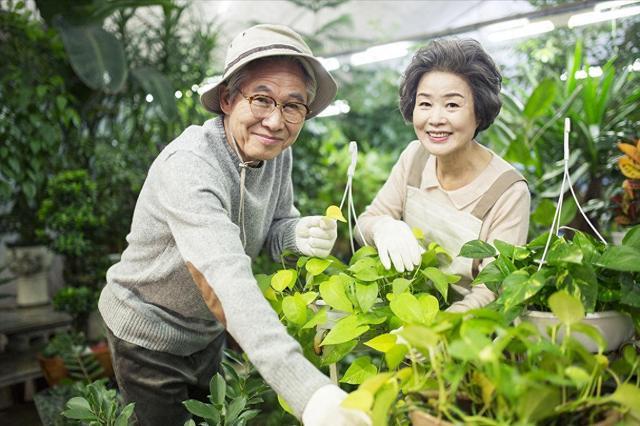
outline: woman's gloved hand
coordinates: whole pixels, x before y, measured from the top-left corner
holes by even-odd
[[[388,217],[384,217],[377,222],[373,229],[373,239],[379,255],[380,261],[386,269],[390,269],[392,263],[397,272],[411,271],[421,263],[421,256],[424,251],[413,234],[412,230],[405,222]]]
[[[309,216],[300,218],[295,228],[295,240],[297,248],[303,255],[317,257],[327,257],[330,253],[337,237],[337,229],[336,220],[321,216]]]
[[[477,309],[485,306],[494,301],[496,297],[494,293],[484,284],[477,284],[472,287],[470,293],[466,295],[463,299],[454,303],[446,309],[447,312],[462,313],[473,309]]]
[[[340,406],[347,394],[334,384],[321,386],[311,397],[306,405],[302,415],[302,422],[304,426],[371,426],[372,423],[368,415],[361,411],[353,409],[344,408]]]

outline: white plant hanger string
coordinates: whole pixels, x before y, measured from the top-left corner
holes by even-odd
[[[591,222],[583,210],[579,202],[574,190],[570,175],[569,166],[569,158],[570,150],[569,146],[570,124],[570,119],[567,117],[564,122],[563,148],[564,154],[563,165],[564,169],[563,178],[560,189],[557,205],[543,254],[538,267],[538,272],[542,267],[546,257],[551,240],[553,234],[558,235],[560,228],[560,219],[563,201],[563,197],[565,192],[565,187],[567,184],[578,209],[591,229],[600,240],[606,245],[608,244]]]
[[[353,201],[352,191],[353,177],[354,176],[357,163],[358,151],[357,142],[352,140],[349,144],[349,152],[351,156],[351,160],[347,172],[347,182],[339,208],[342,210],[346,199],[347,203],[347,219],[349,232],[349,236],[352,254],[355,252],[355,248],[353,235],[352,222],[352,214],[356,229],[365,245],[367,245],[357,221],[357,216]]]

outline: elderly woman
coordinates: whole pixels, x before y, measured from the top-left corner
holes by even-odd
[[[371,204],[359,218],[359,224],[364,238],[377,247],[382,264],[388,269],[393,265],[397,271],[413,270],[420,263],[423,250],[412,233],[412,227],[420,228],[427,239],[441,244],[454,258],[446,271],[461,275],[461,279],[453,288],[460,294],[449,310],[459,312],[483,306],[494,300],[495,296],[484,284],[469,286],[470,282],[482,266],[464,258],[456,257],[465,242],[476,239],[492,242],[497,239],[519,245],[526,241],[529,217],[530,195],[524,178],[507,162],[475,139],[479,133],[490,126],[500,111],[501,75],[493,61],[477,41],[470,39],[458,40],[435,40],[417,52],[405,72],[400,89],[400,108],[405,120],[412,123],[418,138],[405,148],[387,180]]]

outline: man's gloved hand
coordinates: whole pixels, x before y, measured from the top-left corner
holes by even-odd
[[[419,244],[410,227],[405,222],[388,217],[383,217],[375,226],[373,230],[373,239],[379,255],[380,261],[386,269],[390,269],[392,263],[398,272],[411,271],[421,263],[421,256],[424,250]]]
[[[303,255],[317,257],[327,257],[330,253],[337,237],[337,229],[336,220],[321,216],[309,216],[301,218],[295,228],[295,241],[298,249]]]
[[[316,390],[309,400],[302,414],[302,422],[304,426],[371,426],[372,423],[368,415],[361,411],[340,407],[341,402],[343,401],[347,394],[334,384],[323,386]]]
[[[466,295],[463,299],[454,303],[446,309],[447,312],[462,313],[474,309],[483,307],[494,301],[496,297],[494,293],[484,284],[477,284],[472,287],[470,293]]]

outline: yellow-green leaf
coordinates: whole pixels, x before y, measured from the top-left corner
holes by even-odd
[[[331,205],[326,209],[325,216],[331,219],[333,219],[346,223],[346,220],[343,215],[339,207],[334,205]]]
[[[366,390],[359,389],[347,395],[347,397],[342,401],[341,406],[345,408],[356,409],[361,411],[368,412],[373,404],[374,399],[373,394]]]
[[[381,334],[366,342],[364,344],[378,351],[385,353],[391,349],[395,345],[397,340],[397,336],[392,334],[387,333],[385,334]]]
[[[286,287],[292,288],[297,278],[297,273],[295,270],[288,269],[279,271],[271,278],[271,286],[277,291],[282,292]]]

